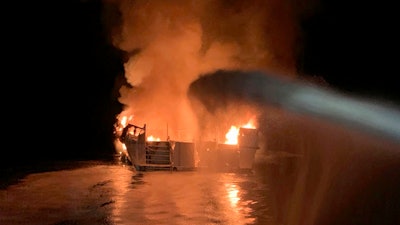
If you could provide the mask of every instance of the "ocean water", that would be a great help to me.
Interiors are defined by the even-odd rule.
[[[280,152],[261,152],[256,155],[256,162],[254,170],[243,173],[222,172],[203,169],[195,171],[160,171],[138,172],[130,166],[117,161],[113,162],[93,161],[73,163],[66,169],[43,172],[31,173],[18,182],[0,191],[0,225],[28,224],[33,225],[91,225],[96,224],[119,225],[149,225],[172,224],[202,225],[206,224],[247,225],[286,225],[371,224],[399,224],[400,214],[400,189],[399,160],[395,157],[388,158],[388,153],[383,152],[370,155],[352,153],[340,154],[334,151],[329,154],[299,155]]]
[[[268,203],[269,199],[267,186],[259,180],[254,173],[225,173],[209,171],[189,171],[185,172],[165,171],[137,172],[128,165],[120,164],[107,164],[90,162],[90,166],[78,167],[73,169],[36,173],[28,175],[18,183],[11,185],[6,189],[0,191],[0,224],[4,225],[21,224],[138,224],[272,224],[272,213]]]

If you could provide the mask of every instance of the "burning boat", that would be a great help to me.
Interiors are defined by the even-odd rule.
[[[212,170],[225,171],[252,170],[254,162],[256,150],[258,149],[258,145],[257,130],[253,128],[248,128],[240,127],[238,135],[238,144],[224,144],[214,141],[198,142],[200,143],[167,140],[161,141],[147,140],[146,131],[146,124],[142,127],[131,124],[125,126],[119,139],[125,145],[126,149],[127,159],[137,171],[146,171],[163,170],[180,171],[195,170],[199,168],[214,169]]]
[[[253,168],[255,157],[256,150],[258,149],[258,130],[254,128],[250,128],[240,127],[237,134],[237,143],[219,143],[216,141],[199,142],[197,150],[199,157],[198,168],[208,168],[217,171],[231,172],[244,171],[251,171]]]
[[[137,171],[167,170],[192,170],[196,168],[196,158],[194,146],[194,143],[168,140],[162,141],[147,140],[146,131],[146,125],[140,127],[129,123],[123,130],[120,139],[121,142],[125,144],[127,151],[127,158]]]

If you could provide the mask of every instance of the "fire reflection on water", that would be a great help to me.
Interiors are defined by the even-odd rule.
[[[268,214],[262,213],[256,217],[254,212],[256,207],[260,205],[259,200],[262,199],[261,193],[265,194],[265,189],[260,192],[255,191],[260,188],[254,176],[239,174],[206,172],[202,171],[182,172],[172,172],[161,171],[157,172],[148,172],[140,173],[134,172],[129,188],[119,192],[117,198],[122,204],[116,204],[112,212],[112,216],[115,224],[217,224],[259,224],[255,221],[266,221]],[[122,185],[129,181],[124,180]]]
[[[237,204],[240,199],[240,197],[238,197],[238,193],[239,191],[236,186],[235,184],[225,184],[228,194],[229,199],[231,204],[231,207],[235,209],[237,206]]]
[[[0,190],[0,224],[29,224],[33,225],[46,224],[111,224],[116,225],[121,224],[195,224],[267,224],[274,225],[268,219],[272,216],[266,211],[268,203],[265,197],[268,190],[257,178],[255,174],[220,173],[207,171],[173,172],[168,171],[140,172],[133,170],[131,166],[116,164],[91,163],[90,165],[70,170],[64,170],[33,174],[29,175],[19,183],[8,187],[6,190]]]
[[[225,186],[227,193],[228,198],[232,212],[231,216],[231,220],[242,221],[241,223],[246,224],[253,224],[256,220],[251,214],[252,210],[251,208],[251,204],[255,204],[258,202],[255,200],[249,200],[243,201],[240,196],[242,195],[241,190],[239,186],[233,183],[225,183]]]

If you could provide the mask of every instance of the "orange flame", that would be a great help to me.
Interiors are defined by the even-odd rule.
[[[239,127],[232,125],[230,129],[226,134],[225,136],[226,140],[224,143],[227,144],[234,145],[238,144],[238,139],[239,131],[240,127],[247,128],[256,128],[251,119],[249,122]]]
[[[118,121],[114,124],[114,134],[116,134],[116,136],[114,142],[114,146],[116,151],[120,154],[123,152],[126,152],[126,148],[125,144],[120,142],[119,140],[119,136],[120,136],[123,130],[133,118],[132,114],[131,116],[117,116]]]
[[[147,137],[147,141],[160,141],[161,139],[159,138],[155,138],[155,137],[151,135]]]
[[[231,126],[230,130],[227,132],[225,136],[226,138],[225,144],[235,145],[239,142],[238,141],[239,128],[235,126]]]

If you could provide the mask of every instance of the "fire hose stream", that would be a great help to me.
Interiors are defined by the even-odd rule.
[[[245,72],[241,71],[225,71],[221,70],[214,73],[204,75],[192,83],[189,89],[189,95],[200,97],[203,101],[207,102],[206,98],[217,97],[221,95],[228,97],[263,105],[267,104],[300,114],[323,119],[335,123],[339,123],[349,128],[388,139],[400,145],[400,111],[395,106],[352,96],[342,94],[333,89],[328,88],[301,81],[256,71]],[[200,90],[205,87],[208,90]]]

